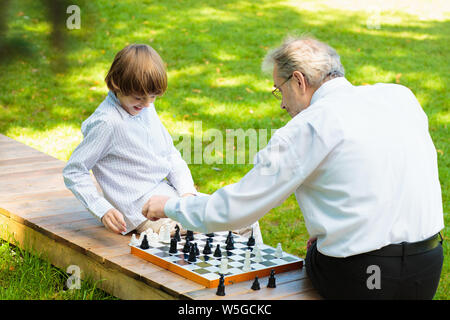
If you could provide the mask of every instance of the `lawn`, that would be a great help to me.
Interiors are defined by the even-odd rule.
[[[104,98],[107,90],[103,80],[116,52],[129,43],[147,43],[158,51],[167,64],[169,79],[168,92],[154,103],[161,119],[174,137],[176,145],[181,134],[194,139],[194,123],[202,120],[202,132],[216,128],[225,134],[227,129],[278,129],[291,119],[270,94],[273,83],[271,76],[261,72],[261,62],[268,50],[278,45],[287,34],[302,34],[306,32],[333,46],[341,56],[347,79],[355,85],[371,84],[379,82],[399,83],[408,87],[415,93],[428,117],[430,132],[438,153],[439,170],[446,224],[449,224],[450,171],[449,154],[449,91],[450,11],[448,2],[411,0],[405,5],[369,1],[370,5],[363,6],[358,0],[286,1],[218,1],[167,0],[163,1],[72,1],[81,7],[81,30],[68,30],[64,53],[66,69],[55,70],[53,62],[62,55],[50,46],[51,27],[40,1],[11,1],[7,13],[8,37],[25,41],[28,54],[21,54],[0,60],[0,133],[8,136],[62,160],[68,160],[72,151],[81,140],[80,126]],[[264,241],[272,246],[281,242],[285,251],[305,257],[308,236],[301,213],[292,195],[280,206],[274,209],[260,220]],[[243,164],[196,164],[185,155],[199,191],[209,193],[220,187],[237,181],[252,167],[251,160]],[[445,262],[436,299],[449,299],[449,246],[445,243]],[[55,298],[45,292],[40,295],[26,293],[17,288],[10,298]],[[0,287],[8,286],[8,270],[0,268]],[[36,269],[21,269],[16,270],[31,275]],[[0,262],[5,253],[9,248],[0,250]],[[39,292],[39,286],[27,290]],[[203,148],[208,145],[209,141],[203,141]],[[443,237],[448,238],[447,226]]]

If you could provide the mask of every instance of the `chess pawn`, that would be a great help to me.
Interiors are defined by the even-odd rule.
[[[206,243],[203,250],[203,254],[207,255],[210,254],[211,254],[211,248],[209,242],[210,241],[206,241]]]
[[[175,237],[171,239],[170,250],[169,248],[169,253],[173,253],[171,254],[177,253],[177,241]]]
[[[228,241],[226,246],[226,250],[229,251],[229,250],[233,250],[235,249],[234,244],[234,239],[231,237]]]
[[[261,262],[262,260],[261,251],[258,245],[255,245],[255,246],[253,250],[253,254],[255,255],[254,260],[256,262]]]
[[[200,252],[198,248],[197,243],[194,243],[194,247],[196,256],[200,255]]]
[[[252,290],[260,290],[260,285],[258,280],[258,276],[256,276],[254,281],[251,287]]]
[[[132,237],[131,237],[129,245],[132,246],[138,246],[139,244],[137,237],[136,239],[136,234],[132,234]]]
[[[220,246],[218,243],[214,252],[214,257],[221,257],[222,255],[220,248]]]
[[[228,244],[230,240],[234,239],[233,238],[232,231],[230,231],[229,230],[228,235],[225,241],[225,244]]]
[[[221,296],[225,296],[225,291],[224,278],[224,274],[220,274],[219,284],[217,290],[216,295]]]
[[[268,283],[267,287],[270,288],[275,288],[276,286],[276,277],[275,279],[274,273],[275,273],[273,269],[272,269],[270,273],[269,280],[268,278]]]
[[[196,255],[195,248],[193,244],[190,244],[190,250],[188,260],[190,262],[196,262],[197,260]]]
[[[245,258],[243,268],[242,270],[245,272],[247,272],[251,270],[250,263],[250,250],[247,250],[245,253]]]
[[[140,243],[140,248],[145,250],[150,248],[147,238],[147,235],[144,235],[144,237],[141,244]]]
[[[227,272],[228,263],[228,259],[226,258],[222,258],[219,271],[220,274],[226,274]]]
[[[170,243],[171,241],[170,231],[170,227],[169,225],[165,225],[163,236],[163,238],[162,242],[165,243]]]
[[[185,244],[182,251],[185,253],[189,253],[190,251],[190,241],[188,240],[186,240]]]
[[[187,230],[186,236],[186,240],[193,241],[194,239],[193,231]]]
[[[247,245],[249,247],[254,246],[255,244],[255,239],[253,235],[253,228],[252,231],[251,235],[248,240]]]
[[[278,243],[277,246],[275,254],[275,257],[280,258],[283,256],[283,252],[282,250],[281,243]]]

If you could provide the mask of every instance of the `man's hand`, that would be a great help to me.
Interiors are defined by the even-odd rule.
[[[117,210],[113,208],[114,209],[111,209],[103,216],[101,220],[107,229],[115,233],[119,234],[123,232],[126,232],[126,224],[123,217],[122,213],[121,213]]]
[[[195,194],[191,193],[186,193],[181,196],[182,197],[197,196]]]
[[[309,239],[307,243],[307,251],[313,243],[317,240],[317,237],[313,237]]]
[[[165,196],[153,195],[155,196],[150,197],[150,198],[147,203],[143,206],[142,213],[146,218],[152,221],[155,221],[162,218],[167,218],[167,217],[164,212],[164,207],[166,203],[169,199],[169,197]]]

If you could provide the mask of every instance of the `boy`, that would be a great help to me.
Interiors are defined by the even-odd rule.
[[[176,223],[169,218],[154,222],[146,219],[141,213],[144,205],[153,194],[162,194],[173,197],[197,195],[189,168],[174,145],[170,135],[159,119],[153,104],[156,98],[162,96],[167,88],[167,76],[164,63],[156,51],[148,45],[140,44],[131,44],[118,52],[105,79],[109,92],[106,98],[89,118],[81,126],[84,139],[72,154],[63,172],[65,184],[90,212],[99,219],[112,232],[125,234],[135,230],[140,233],[151,228],[153,232],[158,232],[162,224],[170,224],[172,232]],[[89,173],[91,169],[103,192],[104,198],[98,193]],[[254,228],[256,239],[260,237],[259,225],[245,229],[248,234]]]
[[[153,104],[156,98],[163,95],[167,88],[167,77],[164,63],[156,51],[149,46],[142,44],[132,44],[121,50],[116,56],[106,77],[105,81],[110,91],[106,98],[89,118],[81,126],[84,139],[72,154],[63,172],[65,184],[91,213],[102,221],[106,228],[116,233],[125,234],[135,229],[139,232],[152,228],[156,233],[162,224],[171,221],[170,219],[156,224],[149,221],[142,216],[141,209],[150,195],[157,191],[174,196],[187,196],[197,194],[192,177],[187,165],[174,145],[170,135],[159,119]],[[91,169],[105,197],[98,193],[89,173]]]

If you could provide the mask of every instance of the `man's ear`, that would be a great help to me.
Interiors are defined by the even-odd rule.
[[[295,81],[302,93],[304,95],[307,89],[307,82],[305,76],[299,71],[294,71],[293,74],[294,81]]]

